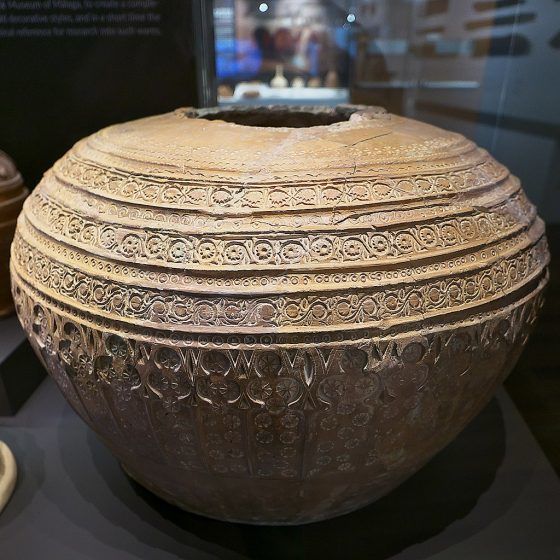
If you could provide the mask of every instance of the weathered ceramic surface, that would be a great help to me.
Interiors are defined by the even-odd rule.
[[[13,310],[13,303],[10,291],[10,275],[9,270],[10,248],[15,229],[17,217],[21,210],[24,200],[28,193],[24,185],[23,180],[9,156],[0,150],[0,317],[10,314]]]
[[[346,119],[332,124],[299,128],[250,126],[220,121],[217,111],[185,110],[111,127],[81,141],[49,171],[27,202],[20,218],[12,258],[13,288],[19,316],[38,354],[76,411],[94,428],[134,478],[169,501],[206,516],[257,523],[302,523],[337,515],[368,503],[392,489],[448,443],[487,402],[518,358],[540,306],[548,255],[542,222],[509,171],[462,136],[375,109],[347,108],[311,113],[262,110],[221,115],[238,121],[301,124]]]
[[[9,447],[4,442],[0,441],[0,514],[11,497],[15,488],[17,476],[17,466],[13,455]]]

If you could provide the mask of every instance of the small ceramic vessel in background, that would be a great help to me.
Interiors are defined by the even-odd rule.
[[[8,315],[14,310],[10,287],[9,265],[10,247],[13,237],[18,216],[28,192],[22,177],[11,158],[5,153],[0,150],[0,317]]]
[[[15,488],[17,477],[17,465],[14,457],[9,447],[4,442],[0,441],[0,514],[5,507],[13,494]]]

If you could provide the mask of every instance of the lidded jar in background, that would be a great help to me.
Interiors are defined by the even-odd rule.
[[[0,150],[0,317],[5,316],[13,312],[13,303],[10,290],[9,262],[10,254],[10,247],[14,234],[17,218],[28,192],[22,178],[13,161],[7,154]]]

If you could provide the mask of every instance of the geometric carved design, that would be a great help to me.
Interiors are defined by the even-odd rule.
[[[132,476],[167,500],[208,515],[251,522],[297,523],[353,510],[387,492],[442,448],[485,404],[516,361],[541,305],[548,255],[543,225],[515,179],[485,152],[461,136],[371,108],[313,109],[300,116],[321,125],[300,128],[245,126],[212,119],[216,110],[185,110],[108,128],[81,141],[48,172],[23,208],[12,250],[13,293],[18,314],[33,346],[73,407],[105,440]],[[234,109],[224,115],[242,121],[246,110]]]

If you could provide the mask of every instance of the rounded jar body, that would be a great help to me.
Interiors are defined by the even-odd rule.
[[[314,521],[351,511],[387,493],[444,447],[484,406],[515,363],[539,310],[548,257],[543,225],[514,177],[480,148],[459,135],[370,107],[342,107],[335,109],[183,110],[107,128],[81,141],[48,172],[24,206],[12,251],[13,292],[20,318],[32,344],[71,405],[99,435],[135,479],[170,502],[205,516],[251,523],[292,524]]]

